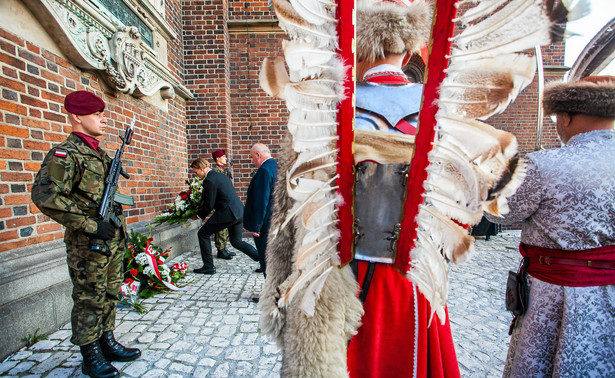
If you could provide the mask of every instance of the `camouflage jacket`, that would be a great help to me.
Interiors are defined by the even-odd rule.
[[[67,242],[76,237],[81,239],[85,238],[82,232],[93,233],[97,231],[96,218],[105,187],[105,179],[112,161],[103,149],[97,148],[100,155],[74,134],[70,134],[65,141],[51,149],[46,156],[36,177],[32,189],[32,201],[44,214],[66,227],[65,238]],[[125,219],[120,214],[124,229],[126,230]]]
[[[214,163],[212,166],[212,170],[226,175],[230,178],[232,179],[232,176],[230,170],[222,168],[217,164]]]

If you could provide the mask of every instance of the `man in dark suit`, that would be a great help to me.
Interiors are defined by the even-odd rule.
[[[267,146],[261,143],[255,143],[250,150],[250,155],[254,164],[258,168],[248,187],[245,209],[244,228],[252,233],[257,250],[260,264],[260,268],[255,271],[266,274],[266,268],[265,253],[272,211],[274,186],[277,178],[277,163],[272,157],[270,151]]]
[[[204,221],[213,209],[214,213],[198,231],[199,244],[204,266],[194,270],[195,273],[214,274],[215,270],[212,257],[211,236],[222,229],[228,229],[230,242],[233,247],[246,254],[254,261],[258,261],[258,253],[252,246],[242,240],[242,224],[244,208],[228,176],[212,170],[208,161],[200,158],[191,163],[191,169],[199,178],[203,178],[203,204],[197,215]]]

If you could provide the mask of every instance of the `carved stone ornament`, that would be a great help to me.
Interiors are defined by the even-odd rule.
[[[185,93],[181,84],[171,73],[169,69],[161,64],[155,57],[152,51],[142,47],[141,37],[136,27],[119,25],[87,2],[80,0],[23,0],[67,56],[72,63],[83,69],[98,71],[108,84],[119,91],[138,97],[155,95],[158,91],[163,99],[172,99],[175,95],[175,87],[179,88],[181,94]]]

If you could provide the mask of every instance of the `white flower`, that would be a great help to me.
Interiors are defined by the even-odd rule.
[[[143,266],[146,265],[147,265],[147,256],[143,251],[135,256],[135,260],[138,264]]]
[[[144,266],[143,273],[146,275],[152,277],[154,277],[154,271],[150,268],[152,267],[147,266],[145,268]]]

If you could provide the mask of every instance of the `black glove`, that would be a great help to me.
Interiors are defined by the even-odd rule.
[[[112,240],[115,236],[115,231],[116,229],[110,222],[100,219],[96,220],[97,226],[97,231],[90,235],[97,239],[108,240]]]

